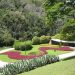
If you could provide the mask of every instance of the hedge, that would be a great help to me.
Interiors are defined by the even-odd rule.
[[[16,49],[14,50],[23,50],[21,51],[27,50],[31,50],[32,49],[32,45],[31,41],[22,42],[18,41],[16,41],[13,47]]]

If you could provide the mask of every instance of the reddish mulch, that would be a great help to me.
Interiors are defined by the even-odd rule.
[[[20,60],[27,59],[31,59],[37,57],[42,56],[48,53],[47,52],[46,50],[55,50],[68,51],[72,51],[74,50],[69,47],[65,46],[63,47],[56,48],[48,47],[41,47],[39,48],[40,52],[40,54],[34,55],[36,54],[30,55],[21,55],[21,52],[15,51],[17,52],[11,51],[3,53],[2,54],[8,55],[9,58],[14,59]]]

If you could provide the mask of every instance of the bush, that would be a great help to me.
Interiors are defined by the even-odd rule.
[[[48,43],[49,43],[49,42],[51,38],[50,36],[44,36],[44,35],[40,37],[40,42],[41,44]]]
[[[40,38],[36,36],[34,38],[33,36],[32,43],[34,45],[40,44]]]
[[[54,36],[52,36],[52,39],[60,39],[61,35],[62,34],[57,34]]]
[[[0,47],[3,47],[3,40],[4,39],[0,38]]]
[[[46,36],[46,42],[49,43],[51,39],[51,36]]]
[[[18,41],[16,41],[13,47],[17,50],[23,50],[21,51],[27,50],[31,50],[32,49],[32,45],[31,41],[22,42]]]
[[[13,46],[15,40],[13,39],[15,38],[8,38],[6,41],[5,38],[3,42],[5,46]]]
[[[31,59],[27,60],[23,60],[18,62],[12,63],[14,64],[9,64],[5,67],[4,67],[2,71],[3,73],[3,75],[16,75],[23,72],[26,72],[39,67],[52,63],[59,61],[59,58],[55,56],[51,55],[44,55],[44,56]]]

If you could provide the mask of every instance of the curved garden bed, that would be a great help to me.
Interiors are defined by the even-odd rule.
[[[2,54],[8,55],[9,58],[14,59],[20,60],[27,59],[31,59],[37,57],[42,56],[46,54],[48,54],[47,50],[53,50],[57,51],[55,50],[64,51],[70,51],[74,50],[69,47],[66,46],[57,48],[49,47],[40,47],[39,50],[39,54],[35,55],[36,54],[28,55],[21,55],[21,52],[17,51],[16,52],[12,51],[6,52]]]

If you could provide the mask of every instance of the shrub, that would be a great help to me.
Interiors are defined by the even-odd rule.
[[[41,44],[40,43],[40,38],[36,36],[34,37],[33,37],[32,41],[33,45]]]
[[[54,36],[52,36],[52,39],[60,39],[61,35],[62,34],[57,34]]]
[[[46,36],[46,42],[49,43],[51,39],[51,36]]]
[[[15,40],[13,39],[15,38],[8,38],[6,41],[5,38],[3,42],[5,46],[13,46]]]
[[[0,47],[3,47],[3,40],[4,39],[0,38]]]
[[[40,42],[41,44],[48,43],[49,43],[49,42],[51,38],[50,36],[44,36],[44,35],[40,37]]]
[[[32,49],[32,45],[31,41],[22,42],[18,41],[16,41],[14,45],[14,48],[17,50],[23,50],[21,51],[27,50],[31,50]]]

